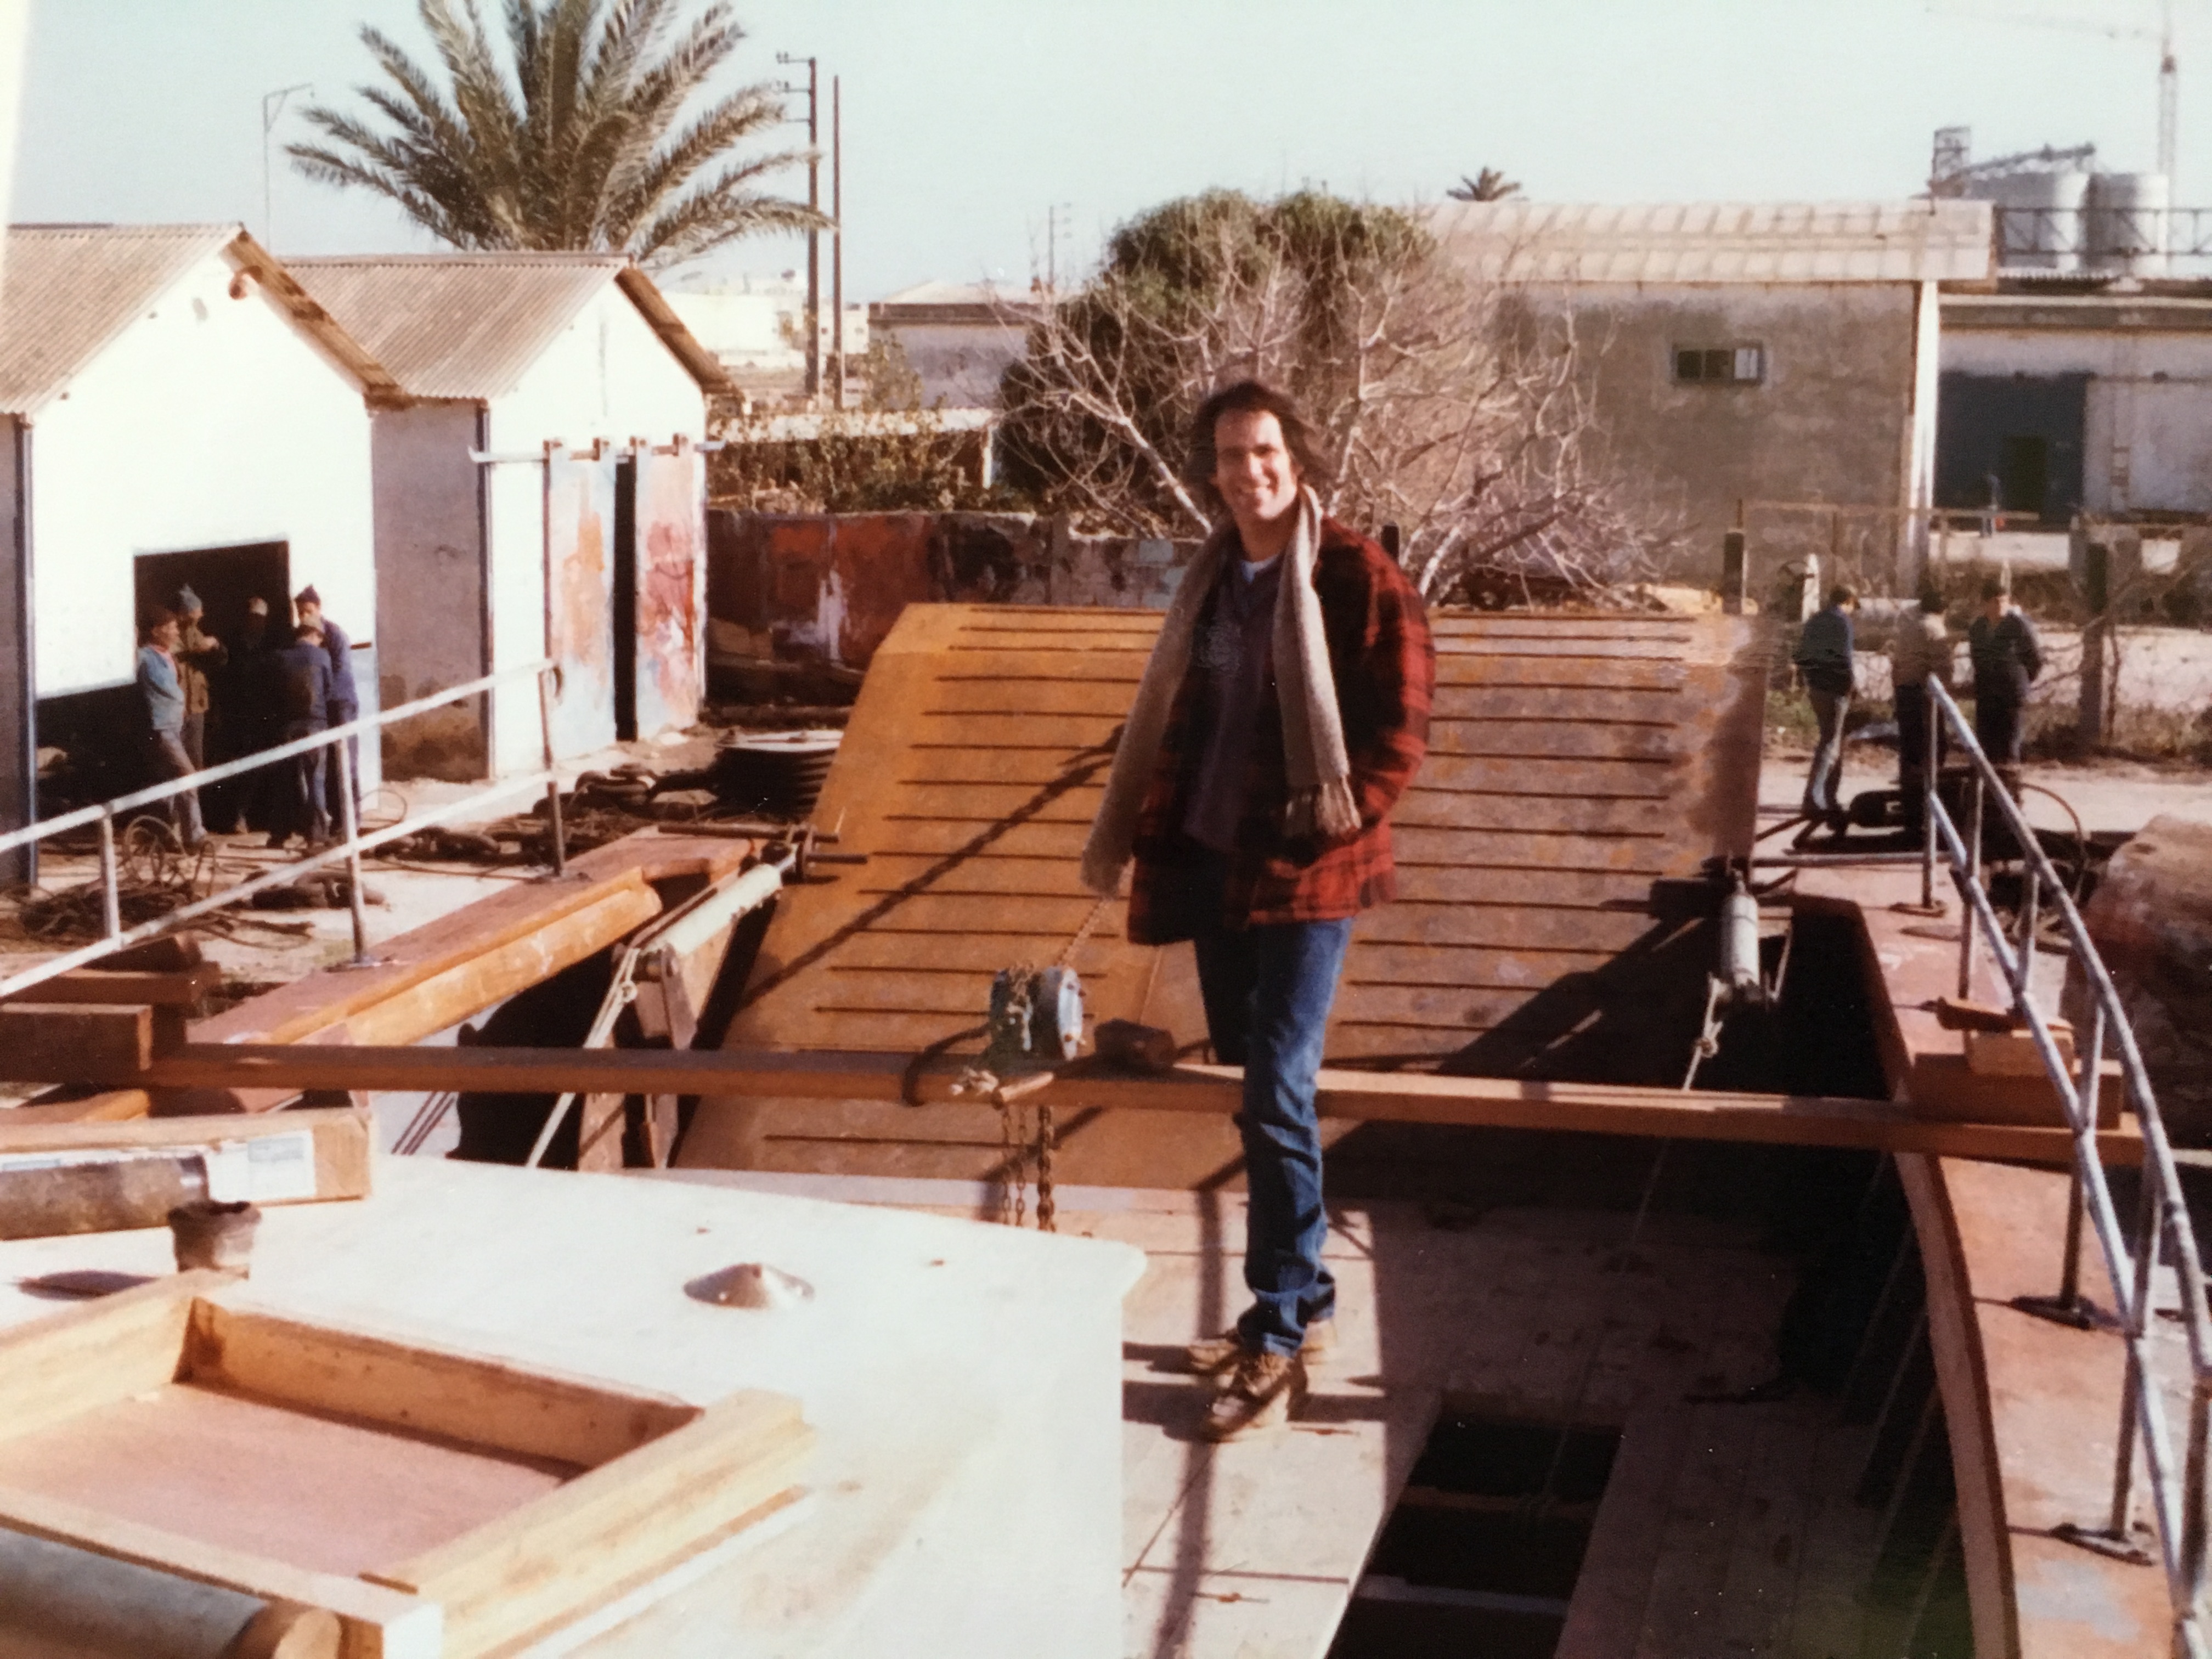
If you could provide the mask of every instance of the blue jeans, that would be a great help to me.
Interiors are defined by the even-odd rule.
[[[1803,809],[1808,815],[1826,815],[1841,809],[1838,793],[1844,721],[1850,701],[1849,693],[1837,694],[1809,687],[1808,694],[1818,724],[1818,743],[1809,769],[1803,798]]]
[[[1350,919],[1268,925],[1237,931],[1211,922],[1194,940],[1211,1041],[1220,1062],[1244,1066],[1243,1108],[1237,1118],[1243,1142],[1248,1190],[1248,1237],[1244,1277],[1255,1301],[1237,1323],[1245,1347],[1289,1354],[1300,1350],[1307,1324],[1333,1316],[1336,1285],[1321,1257],[1328,1224],[1322,1189],[1322,1152],[1314,1098],[1326,1027],[1352,925]]]

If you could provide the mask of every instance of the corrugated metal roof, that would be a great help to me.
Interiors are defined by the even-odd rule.
[[[12,226],[7,234],[3,289],[0,289],[0,411],[27,415],[52,398],[158,296],[192,266],[240,234],[237,226],[218,225],[126,226]]]
[[[1673,283],[1817,283],[1977,280],[1990,274],[1990,211],[1986,203],[1944,199],[1887,203],[1771,204],[1560,204],[1520,202],[1445,204],[1429,210],[1431,227],[1462,261],[1488,275],[1542,282]]]
[[[9,228],[0,300],[0,411],[29,415],[62,392],[81,371],[193,266],[218,252],[356,380],[371,404],[398,401],[399,390],[378,363],[300,288],[275,259],[237,224],[163,226],[33,225]]]
[[[487,252],[444,255],[313,258],[287,262],[307,292],[386,367],[409,396],[430,398],[489,399],[512,391],[527,368],[585,306],[609,283],[618,282],[663,339],[703,385],[719,391],[724,378],[715,361],[686,332],[647,278],[622,256],[580,253]]]

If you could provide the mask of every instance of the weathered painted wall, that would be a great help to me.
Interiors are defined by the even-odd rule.
[[[607,447],[588,464],[573,454],[556,469],[562,480],[553,516],[556,648],[586,648],[574,610],[587,588],[611,593],[613,447],[641,439],[665,447],[679,434],[695,443],[706,435],[705,394],[616,286],[610,283],[533,363],[514,391],[490,403],[486,446],[493,454],[537,453],[548,441],[587,453],[596,442]],[[547,635],[545,477],[541,464],[509,462],[491,466],[489,482],[493,666],[530,661],[542,653]],[[556,721],[563,756],[582,753],[613,741],[611,635],[603,659],[578,659]],[[525,683],[494,696],[493,759],[498,773],[526,769],[540,763],[542,749],[536,691]],[[605,716],[584,713],[575,698],[604,684]],[[596,522],[597,544],[568,540]],[[695,638],[696,672],[703,681],[703,643]],[[586,465],[600,477],[582,481]],[[703,514],[703,480],[696,512]]]
[[[377,412],[372,426],[378,598],[377,634],[382,706],[391,708],[485,674],[487,625],[480,471],[469,457],[478,439],[481,408],[474,403],[438,402]],[[385,765],[396,775],[466,781],[485,776],[489,756],[481,701],[441,708],[385,731]]]
[[[1735,523],[1739,501],[1822,501],[1893,510],[1908,505],[1926,477],[1915,423],[1933,424],[1934,411],[1915,398],[1926,373],[1919,352],[1921,298],[1917,284],[1899,283],[1648,285],[1596,284],[1538,291],[1531,304],[1565,308],[1589,359],[1600,448],[1620,469],[1633,501],[1652,522],[1678,530],[1680,540],[1666,574],[1687,581],[1717,581],[1723,531]],[[1751,581],[1757,592],[1783,561],[1829,548],[1827,526],[1810,515],[1771,514],[1753,520]],[[1677,383],[1671,357],[1675,349],[1757,343],[1765,350],[1765,379],[1755,384]],[[1864,556],[1894,563],[1899,522],[1893,515]]]
[[[2094,514],[2143,512],[2212,513],[2212,314],[2203,329],[1982,327],[1965,325],[1954,314],[1947,326],[1942,352],[1945,373],[2063,384],[2068,377],[2087,376],[2081,457],[2082,508]]]
[[[636,602],[635,709],[640,735],[689,726],[696,721],[705,688],[705,457],[687,445],[669,454],[648,450],[637,458],[635,533]]]
[[[274,541],[288,543],[293,583],[318,586],[328,613],[366,647],[373,641],[378,611],[374,544],[369,415],[358,386],[250,283],[231,298],[232,264],[216,253],[194,268],[137,320],[35,419],[31,532],[39,696],[46,697],[130,681],[136,652],[132,561],[137,554]],[[366,713],[375,705],[374,678],[362,687]]]

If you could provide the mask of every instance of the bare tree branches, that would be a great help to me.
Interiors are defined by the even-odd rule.
[[[1582,343],[1565,311],[1546,310],[1516,283],[1477,279],[1455,266],[1409,216],[1307,192],[1266,206],[1226,192],[1168,204],[1118,233],[1094,281],[1030,323],[1029,355],[1005,377],[1002,447],[1010,474],[1063,509],[1119,534],[1187,537],[1209,525],[1181,470],[1191,415],[1210,391],[1236,378],[1259,377],[1291,389],[1324,429],[1333,477],[1316,481],[1328,510],[1356,526],[1400,525],[1402,557],[1425,593],[1443,598],[1478,570],[1585,589],[1645,574],[1649,538],[1618,502],[1595,434]]]

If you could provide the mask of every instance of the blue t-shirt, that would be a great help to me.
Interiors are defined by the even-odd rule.
[[[137,661],[137,679],[147,708],[151,730],[157,733],[181,734],[185,714],[185,697],[176,664],[168,653],[150,643],[139,647]]]
[[[1238,556],[1220,578],[1206,624],[1194,641],[1192,668],[1208,678],[1201,703],[1205,729],[1194,747],[1199,760],[1182,828],[1198,844],[1219,852],[1233,851],[1247,802],[1257,723],[1273,682],[1273,631],[1283,562],[1279,555],[1258,569]]]

